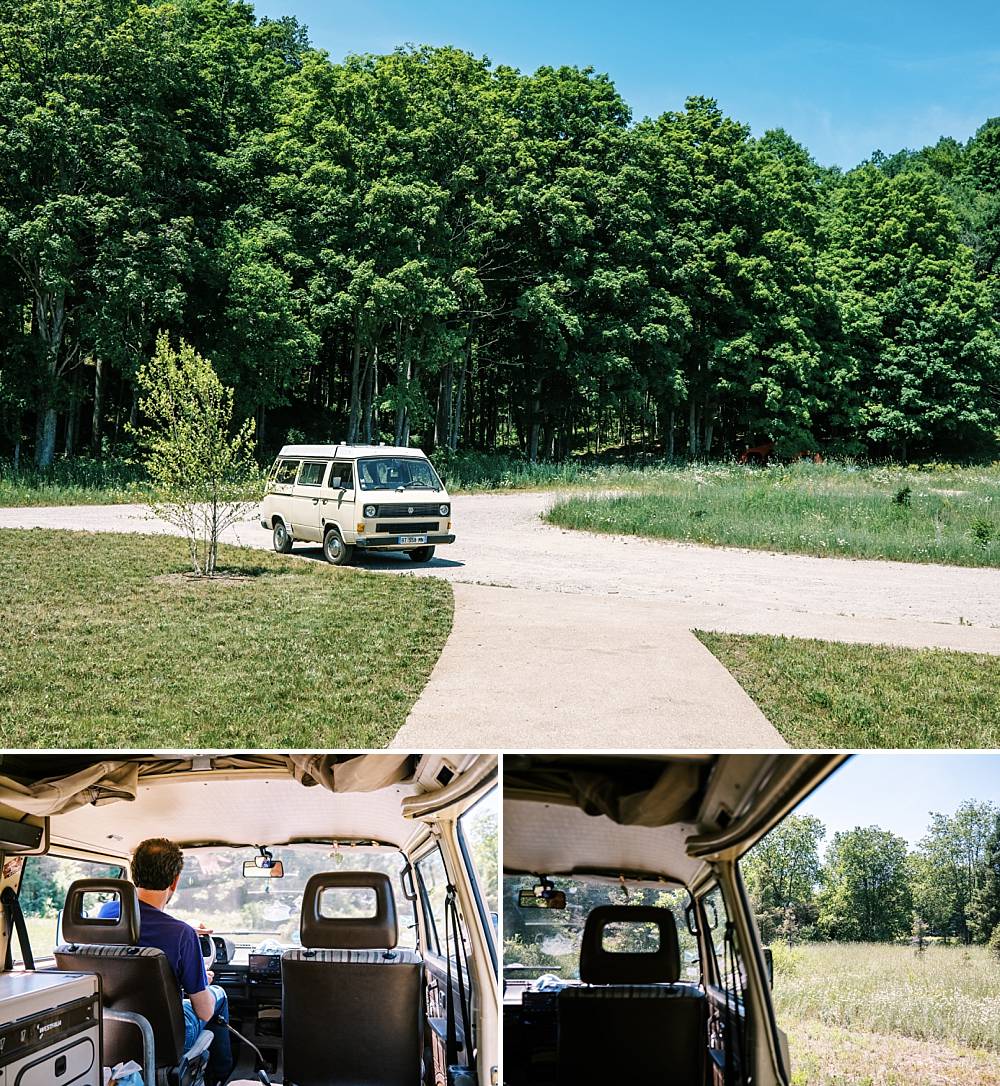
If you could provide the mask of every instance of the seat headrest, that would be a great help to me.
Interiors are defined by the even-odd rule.
[[[82,878],[72,882],[67,891],[61,925],[63,941],[74,943],[133,945],[137,943],[140,933],[139,902],[135,886],[129,880],[110,878]],[[109,902],[98,912],[93,901],[85,902],[85,895],[112,894],[117,896],[117,902]]]
[[[590,984],[647,984],[676,982],[680,975],[680,956],[676,922],[673,912],[668,908],[641,905],[598,906],[587,915],[580,953],[580,980]],[[659,931],[659,946],[654,952],[617,952],[604,948],[604,930],[611,924],[655,924]]]
[[[301,914],[300,935],[302,947],[321,949],[390,949],[396,946],[398,935],[395,901],[390,878],[381,872],[352,872],[321,873],[311,876],[305,887]],[[324,914],[323,895],[332,890],[359,890],[368,889],[374,892],[371,914],[358,917],[340,914],[329,904]]]

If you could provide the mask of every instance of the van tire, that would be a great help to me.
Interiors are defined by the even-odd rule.
[[[434,555],[435,549],[434,545],[429,545],[416,548],[407,552],[412,561],[416,563],[424,563],[430,561]]]
[[[274,522],[273,531],[273,547],[276,553],[287,554],[291,553],[293,540],[282,520],[279,519]]]
[[[337,528],[329,528],[325,534],[323,544],[323,553],[326,560],[331,564],[339,566],[345,565],[350,562],[354,550],[353,546],[344,543]]]

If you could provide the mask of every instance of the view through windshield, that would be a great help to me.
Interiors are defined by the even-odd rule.
[[[176,892],[166,911],[196,927],[201,924],[237,943],[238,961],[250,951],[270,941],[280,946],[301,946],[299,935],[301,904],[305,885],[311,875],[331,871],[376,871],[390,875],[396,900],[400,946],[411,948],[417,944],[413,907],[404,895],[401,875],[405,862],[402,854],[394,850],[372,850],[342,846],[300,844],[271,848],[274,859],[283,862],[283,879],[244,878],[243,863],[256,857],[256,849],[223,847],[185,848],[184,866]],[[358,915],[371,915],[359,897]]]
[[[648,905],[671,908],[674,912],[681,954],[681,980],[698,980],[700,976],[697,942],[688,930],[684,914],[689,895],[683,889],[639,886],[595,878],[554,878],[555,889],[565,891],[567,908],[563,909],[522,908],[518,903],[520,889],[532,887],[537,881],[533,876],[505,876],[503,881],[504,895],[504,976],[506,981],[533,982],[546,975],[551,975],[564,982],[579,980],[579,954],[585,922],[591,910],[602,905]],[[604,946],[621,952],[655,950],[655,926],[631,924],[622,926],[610,939],[606,936]]]
[[[442,485],[435,471],[428,461],[419,458],[397,457],[378,457],[358,460],[358,478],[361,489],[424,489],[441,490]]]

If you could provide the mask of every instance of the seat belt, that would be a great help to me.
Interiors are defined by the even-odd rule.
[[[460,929],[456,886],[448,883],[445,902],[445,936],[447,1003],[446,1036],[446,1061],[449,1086],[472,1086],[476,1081],[476,1059],[474,1047],[471,1043],[471,1013],[466,992],[463,965],[468,968]],[[462,1012],[465,1037],[464,1047],[467,1057],[467,1065],[458,1065],[458,1048],[456,1010],[454,1004],[451,975],[451,932],[454,934],[456,977],[459,993],[459,1004]]]
[[[12,952],[13,934],[16,929],[24,967],[29,970],[35,970],[35,964],[30,944],[25,920],[18,896],[11,886],[6,886],[0,896],[0,903],[8,922],[8,936],[5,969],[10,971],[13,967],[13,956]]]

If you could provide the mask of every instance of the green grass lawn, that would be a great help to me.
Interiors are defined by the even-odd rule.
[[[773,995],[778,1023],[789,1035],[794,1086],[910,1086],[915,1083],[946,1086],[985,1086],[1000,1083],[1000,965],[984,947],[930,946],[919,957],[911,947],[876,944],[809,944],[792,949],[776,948]]]
[[[696,631],[698,637],[735,677],[792,747],[1000,747],[1000,657],[939,650],[860,645],[764,635],[737,635]]]
[[[0,747],[186,747],[381,747],[393,737],[423,687],[451,628],[451,587],[434,579],[371,574],[263,551],[223,546],[219,566],[246,579],[221,583],[193,582],[175,575],[188,569],[184,541],[174,537],[0,530]]]
[[[849,465],[799,464],[762,469],[722,465],[648,473],[638,488],[624,494],[569,496],[555,505],[548,515],[549,522],[564,528],[824,556],[832,555],[978,566],[1000,566],[1000,465],[978,468],[905,469],[900,467],[855,468]]]

